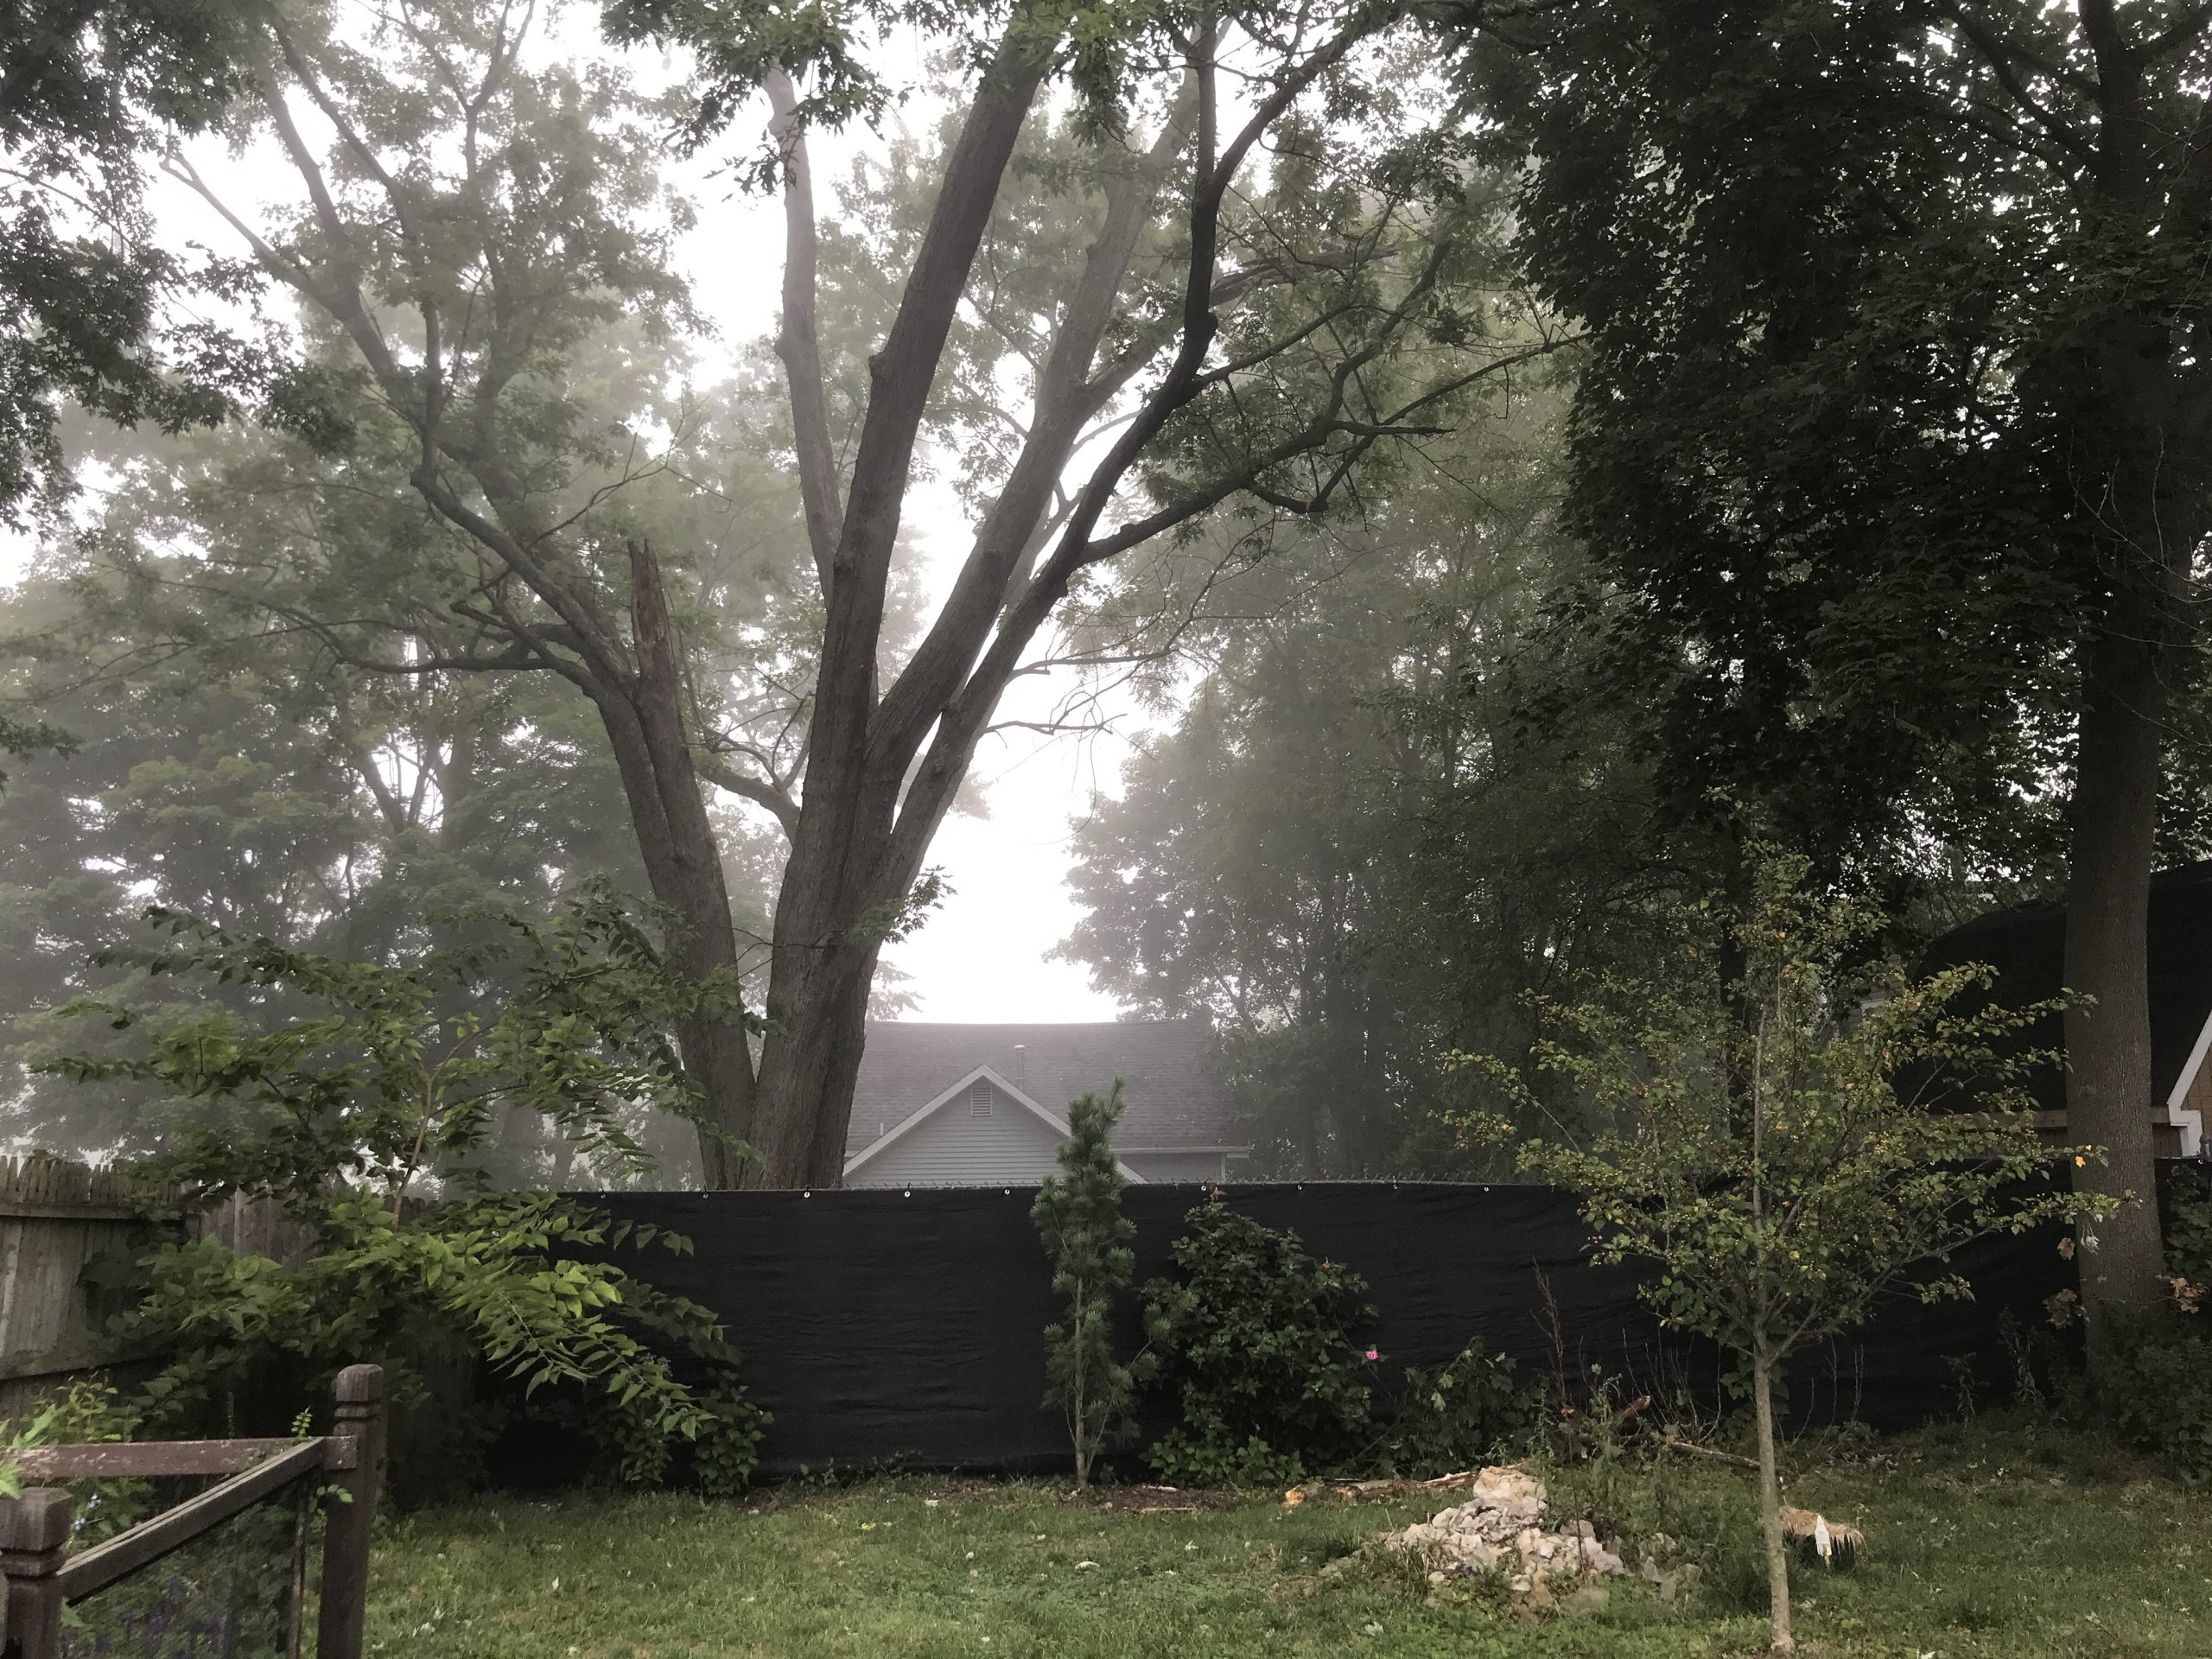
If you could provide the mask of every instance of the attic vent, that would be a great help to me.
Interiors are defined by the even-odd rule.
[[[992,1090],[988,1082],[979,1078],[971,1086],[969,1095],[969,1113],[972,1118],[989,1118],[992,1114]]]

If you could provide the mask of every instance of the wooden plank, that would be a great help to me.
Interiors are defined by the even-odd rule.
[[[0,1218],[42,1219],[66,1221],[132,1222],[150,1221],[143,1207],[125,1205],[80,1204],[69,1201],[37,1201],[0,1197]]]
[[[20,1455],[24,1475],[38,1479],[122,1478],[237,1473],[302,1442],[289,1438],[59,1444],[27,1448]]]
[[[0,1355],[0,1382],[59,1376],[125,1366],[168,1357],[171,1351],[162,1345],[118,1350],[105,1338],[85,1334],[48,1351]]]
[[[124,1576],[165,1556],[299,1478],[323,1469],[326,1452],[321,1440],[310,1439],[67,1562],[60,1573],[64,1600],[80,1601]]]
[[[81,1163],[41,1154],[0,1158],[0,1199],[22,1203],[74,1206],[92,1205],[125,1207],[130,1215],[138,1214],[147,1200],[160,1202],[170,1196],[167,1189],[151,1189],[129,1173],[111,1168],[95,1168]]]

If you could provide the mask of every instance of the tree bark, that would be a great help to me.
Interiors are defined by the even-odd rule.
[[[2156,1081],[2152,1074],[2146,952],[2151,873],[2154,861],[2166,690],[2156,615],[2145,606],[2127,606],[2110,620],[2084,650],[2082,702],[2071,816],[2070,874],[2065,940],[2064,983],[2084,1001],[2064,1014],[2069,1138],[2105,1148],[2107,1156],[2077,1173],[2077,1185],[2123,1200],[2117,1215],[2088,1226],[2080,1256],[2082,1295],[2094,1332],[2110,1323],[2102,1315],[2156,1303],[2163,1253],[2154,1201]]]
[[[1759,1503],[1770,1589],[1770,1653],[1785,1654],[1796,1649],[1791,1627],[1787,1548],[1781,1526],[1778,1464],[1772,1402],[1773,1359],[1761,1349],[1753,1354],[1753,1385],[1758,1465]]]
[[[604,689],[594,698],[614,752],[653,895],[675,915],[669,951],[671,966],[695,981],[721,978],[735,993],[736,942],[720,850],[693,766],[683,718],[682,690],[658,561],[647,544],[630,544],[635,674],[620,690]],[[729,1141],[747,1140],[753,1132],[756,1084],[750,1047],[741,1021],[703,1015],[679,1022],[677,1036],[686,1065],[702,1090],[707,1122],[699,1133],[702,1185],[710,1191],[739,1185],[741,1159]]]

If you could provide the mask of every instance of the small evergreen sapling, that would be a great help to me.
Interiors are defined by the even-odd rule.
[[[1871,905],[1821,900],[1803,891],[1807,862],[1769,846],[1752,847],[1753,899],[1740,914],[1693,909],[1664,980],[1605,982],[1592,1003],[1535,1002],[1548,1033],[1535,1052],[1538,1067],[1562,1076],[1611,1120],[1586,1147],[1528,1139],[1517,1149],[1522,1172],[1581,1193],[1598,1262],[1644,1259],[1657,1264],[1642,1293],[1667,1324],[1713,1338],[1741,1360],[1755,1409],[1773,1652],[1793,1649],[1774,1428],[1774,1387],[1789,1357],[1865,1322],[1885,1295],[1911,1294],[1929,1301],[1972,1294],[1950,1257],[1977,1239],[2109,1214],[2108,1199],[2068,1192],[2065,1174],[2094,1151],[2040,1143],[2020,1077],[2054,1057],[2012,1045],[2050,1005],[1964,1011],[1951,1005],[1995,979],[1987,967],[1961,965],[1916,982],[1893,962],[1865,960],[1883,919]],[[1541,1109],[1517,1071],[1494,1058],[1459,1058],[1484,1071],[1522,1113]],[[1963,1085],[1977,1110],[1929,1110],[1926,1093]],[[1468,1118],[1471,1132],[1510,1141],[1515,1125],[1495,1114]],[[1719,965],[1731,954],[1742,964],[1732,979]]]
[[[1134,1225],[1121,1212],[1121,1194],[1126,1183],[1110,1145],[1110,1135],[1123,1109],[1122,1083],[1117,1078],[1105,1099],[1088,1093],[1071,1103],[1070,1135],[1057,1151],[1062,1175],[1046,1179],[1032,1215],[1053,1269],[1052,1288],[1068,1300],[1067,1316],[1045,1330],[1048,1387],[1045,1403],[1062,1408],[1070,1427],[1077,1490],[1086,1487],[1094,1459],[1106,1439],[1124,1418],[1135,1387],[1131,1368],[1115,1360],[1111,1326],[1114,1300],[1128,1285],[1134,1271]]]

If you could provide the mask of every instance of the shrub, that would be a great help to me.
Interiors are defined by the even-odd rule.
[[[1383,1439],[1383,1462],[1393,1474],[1425,1478],[1480,1465],[1528,1433],[1538,1418],[1538,1401],[1532,1389],[1515,1380],[1515,1363],[1509,1357],[1490,1353],[1478,1338],[1469,1342],[1452,1362],[1433,1375],[1409,1366],[1404,1372],[1397,1404]]]
[[[2195,1170],[2177,1169],[2164,1236],[2170,1309],[2097,1334],[2086,1372],[2069,1397],[2069,1414],[2108,1428],[2128,1441],[2162,1456],[2191,1478],[2212,1478],[2212,1183]]]
[[[689,1249],[681,1237],[620,1222],[551,1192],[491,1192],[481,1162],[504,1112],[527,1106],[582,1154],[630,1171],[651,1167],[624,1119],[639,1106],[696,1117],[697,1096],[668,1035],[671,1025],[734,995],[670,972],[620,900],[592,888],[550,925],[502,917],[504,941],[427,951],[401,965],[333,959],[231,934],[166,910],[148,916],[177,941],[168,950],[110,953],[152,974],[191,972],[254,988],[262,1009],[320,1004],[321,1014],[249,1027],[220,1010],[154,1032],[143,1058],[60,1061],[50,1069],[81,1080],[144,1078],[216,1109],[202,1125],[176,1135],[144,1173],[180,1190],[188,1213],[237,1195],[270,1200],[315,1242],[297,1265],[205,1238],[165,1243],[143,1259],[143,1299],[118,1323],[126,1345],[172,1355],[136,1402],[150,1428],[206,1422],[250,1380],[274,1381],[293,1395],[280,1409],[322,1398],[332,1374],[355,1360],[384,1363],[397,1404],[420,1397],[404,1358],[425,1331],[457,1331],[489,1369],[535,1391],[550,1386],[590,1396],[586,1422],[618,1474],[634,1481],[659,1478],[678,1444],[690,1444],[702,1480],[728,1491],[749,1472],[762,1415],[744,1399],[736,1355],[706,1308],[659,1291],[608,1259],[623,1247]],[[130,1026],[128,1011],[87,1002],[74,1006]]]
[[[2169,1214],[2164,1230],[2166,1282],[2177,1312],[2184,1315],[2212,1315],[2212,1178],[2200,1169],[2179,1166],[2175,1169]]]
[[[1374,1311],[1363,1302],[1366,1281],[1345,1266],[1313,1260],[1293,1232],[1277,1231],[1231,1211],[1217,1198],[1188,1212],[1188,1232],[1172,1249],[1178,1276],[1154,1280],[1145,1287],[1146,1325],[1159,1376],[1176,1392],[1179,1425],[1151,1449],[1150,1461],[1163,1478],[1185,1484],[1245,1486],[1283,1484],[1345,1466],[1370,1441],[1373,1351],[1352,1333]]]
[[[2160,1319],[2105,1332],[2095,1344],[2075,1411],[2134,1444],[2171,1461],[2183,1473],[2194,1478],[2212,1478],[2212,1338],[2196,1319]]]
[[[1121,1212],[1123,1179],[1110,1146],[1110,1131],[1122,1112],[1122,1084],[1117,1078],[1105,1100],[1086,1093],[1069,1108],[1070,1136],[1057,1151],[1063,1175],[1046,1179],[1031,1213],[1053,1268],[1052,1288],[1068,1300],[1067,1317],[1046,1328],[1047,1404],[1060,1407],[1070,1427],[1077,1488],[1086,1487],[1092,1461],[1108,1436],[1124,1422],[1134,1389],[1132,1369],[1115,1361],[1110,1337],[1114,1300],[1133,1275],[1135,1226]]]

